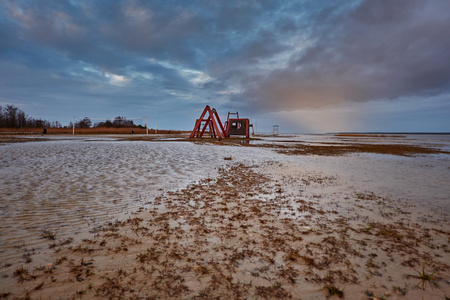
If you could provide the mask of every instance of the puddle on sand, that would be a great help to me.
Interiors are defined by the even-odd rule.
[[[164,189],[177,188],[190,181],[206,176],[214,176],[214,167],[205,169],[201,158],[191,154],[197,153],[197,146],[192,144],[175,145],[152,143],[103,142],[99,143],[89,142],[58,141],[60,142],[49,142],[14,144],[3,146],[0,161],[0,217],[0,261],[5,263],[17,257],[16,247],[25,246],[29,248],[47,246],[47,240],[43,245],[42,234],[44,230],[55,233],[58,239],[63,239],[108,221],[125,216],[141,207]]]
[[[55,233],[57,241],[62,241],[72,237],[76,240],[82,238],[90,230],[107,222],[127,218],[141,207],[150,206],[155,197],[166,191],[181,188],[192,182],[205,178],[216,176],[218,167],[241,161],[254,162],[268,159],[273,152],[269,150],[251,151],[260,153],[261,159],[254,155],[249,158],[247,154],[248,148],[222,147],[181,142],[122,142],[107,140],[96,141],[75,139],[71,140],[62,139],[53,141],[20,143],[1,145],[0,167],[0,260],[3,264],[24,262],[22,256],[25,249],[46,250],[52,241],[42,236]],[[223,158],[233,156],[233,161],[227,161]],[[33,264],[40,263],[34,260]]]
[[[335,178],[340,184],[321,186],[322,192],[339,194],[343,197],[354,192],[373,192],[378,195],[401,199],[433,208],[446,215],[449,211],[449,198],[450,164],[448,156],[401,157],[388,155],[363,154],[337,157],[309,156],[291,156],[279,154],[267,148],[198,145],[184,142],[118,142],[105,139],[100,141],[71,140],[64,139],[55,141],[18,143],[1,146],[0,165],[0,261],[4,263],[23,263],[23,250],[18,251],[19,247],[39,250],[48,249],[49,240],[41,238],[44,231],[55,233],[58,240],[64,240],[70,237],[79,238],[89,230],[110,221],[126,218],[143,206],[150,206],[153,199],[164,191],[181,188],[192,182],[203,178],[216,176],[216,168],[230,163],[243,162],[249,165],[261,166],[265,162],[281,162],[287,164],[283,175],[301,172],[299,179],[312,174]],[[297,191],[304,186],[296,180],[291,186]],[[333,137],[319,136],[323,141]],[[231,156],[231,161],[223,160]]]

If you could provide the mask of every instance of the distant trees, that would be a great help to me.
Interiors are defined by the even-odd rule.
[[[94,127],[105,127],[110,128],[114,126],[112,122],[108,119],[104,122],[98,122],[94,124]]]
[[[81,120],[75,123],[75,128],[90,128],[92,125],[92,120],[91,122],[90,118],[86,117]]]
[[[126,117],[120,116],[119,116],[115,118],[113,122],[113,127],[119,128],[126,127],[135,127],[134,122],[131,120],[127,120]]]
[[[20,109],[12,105],[6,105],[6,107],[0,106],[0,128],[62,128],[62,125],[57,121],[50,122],[45,120],[29,117]],[[129,127],[137,128],[135,127],[145,128],[142,126],[138,126],[134,124],[133,120],[129,120],[125,117],[121,116],[117,116],[113,121],[107,120],[103,122],[98,122],[93,124],[90,118],[86,117],[75,123],[75,128],[107,127],[120,128],[126,127],[131,128]],[[71,121],[68,128],[72,128],[73,124]]]
[[[56,121],[51,123],[46,120],[32,118],[27,116],[23,111],[16,107],[12,105],[8,105],[5,107],[0,106],[0,128],[38,128],[57,127],[61,127],[60,123]]]
[[[94,124],[94,127],[111,127],[115,128],[132,127],[138,127],[134,124],[133,120],[129,120],[125,117],[121,116],[117,116],[112,122],[108,119],[104,122],[99,122]]]

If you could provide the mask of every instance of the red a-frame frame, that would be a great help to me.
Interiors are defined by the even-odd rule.
[[[201,138],[205,132],[207,127],[209,127],[209,131],[212,138],[216,138],[220,139],[228,137],[226,136],[224,128],[216,111],[213,107],[212,111],[208,104],[204,110],[199,119],[196,120],[195,127],[191,133],[190,138],[196,137]],[[209,114],[208,118],[205,119],[205,116],[208,112]]]

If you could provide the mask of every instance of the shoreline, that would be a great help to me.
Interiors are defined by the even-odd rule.
[[[41,134],[38,138],[33,135],[0,134],[0,146],[13,143],[34,142],[44,142],[62,140],[84,140],[91,141],[96,138],[100,139],[115,139],[116,141],[173,142],[187,142],[201,145],[208,144],[222,146],[236,146],[269,148],[277,151],[278,153],[290,155],[307,155],[336,156],[354,153],[369,153],[386,154],[404,156],[412,156],[432,154],[450,154],[450,147],[439,143],[431,144],[427,143],[419,144],[409,144],[405,142],[406,136],[388,135],[348,135],[338,134],[331,136],[335,140],[331,141],[319,141],[315,142],[298,140],[289,140],[282,136],[273,136],[257,135],[253,138],[248,139],[242,138],[231,138],[219,140],[208,138],[188,138],[188,134],[177,132],[172,133],[150,134],[80,134],[75,136],[64,134]],[[314,135],[324,137],[324,135]],[[272,139],[268,141],[267,138]]]

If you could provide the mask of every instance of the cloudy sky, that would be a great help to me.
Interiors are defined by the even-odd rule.
[[[68,124],[73,116],[112,119],[117,116],[136,117],[149,116],[149,127],[161,128],[190,130],[206,104],[216,108],[223,119],[229,111],[239,111],[240,116],[250,118],[258,132],[271,132],[274,124],[280,125],[280,133],[318,133],[343,131],[450,132],[450,0],[337,0],[259,1],[255,0],[217,1],[210,0],[188,1],[140,1],[136,0],[108,1],[47,0],[43,1],[0,0],[0,106],[14,104],[30,116]]]

